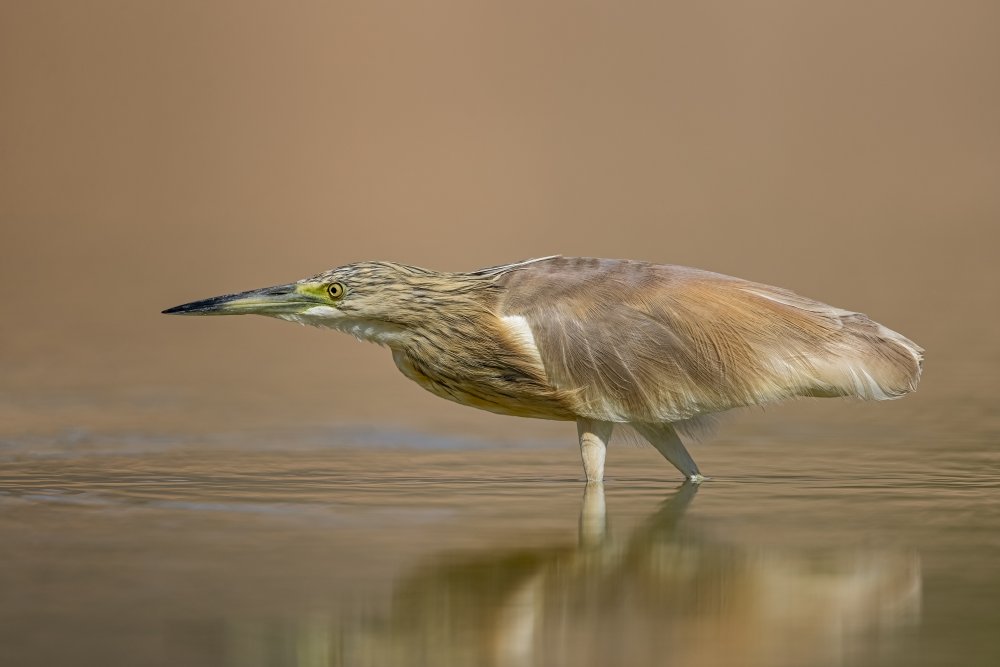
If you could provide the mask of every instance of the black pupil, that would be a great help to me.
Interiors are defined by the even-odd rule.
[[[333,284],[328,288],[330,294],[335,297],[339,296],[342,290],[341,286],[338,284]]]

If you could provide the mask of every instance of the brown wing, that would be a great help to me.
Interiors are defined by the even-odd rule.
[[[551,384],[578,397],[578,414],[611,421],[677,421],[741,406],[771,402],[793,396],[853,396],[872,399],[895,398],[914,389],[920,374],[921,348],[863,315],[828,306],[782,289],[690,268],[630,261],[557,257],[523,265],[497,277],[497,283],[506,288],[498,305],[501,315],[519,315],[527,319]]]

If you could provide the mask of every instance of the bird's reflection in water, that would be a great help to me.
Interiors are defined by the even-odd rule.
[[[864,550],[838,550],[821,554],[757,548],[710,539],[679,523],[698,486],[685,483],[625,539],[616,539],[607,529],[603,486],[588,485],[582,504],[579,545],[538,549],[518,549],[444,560],[417,569],[398,582],[388,612],[372,617],[341,619],[298,638],[321,649],[301,665],[457,666],[712,665],[807,665],[840,664],[889,649],[895,629],[917,621],[920,606],[921,572],[916,555]]]

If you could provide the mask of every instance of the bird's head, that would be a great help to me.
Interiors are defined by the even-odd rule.
[[[440,316],[441,307],[458,306],[465,300],[460,297],[473,291],[476,285],[467,274],[440,273],[387,262],[364,262],[344,266],[292,283],[209,298],[166,309],[164,314],[197,315],[263,315],[315,326],[335,328],[376,343],[390,345],[403,344],[408,336],[428,321]]]

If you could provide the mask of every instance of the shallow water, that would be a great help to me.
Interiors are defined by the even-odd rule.
[[[651,449],[615,447],[604,487],[583,485],[571,439],[536,442],[526,446],[443,438],[353,429],[313,433],[228,435],[198,444],[161,438],[98,446],[96,434],[27,447],[7,440],[0,479],[0,648],[3,664],[200,665],[742,665],[945,664],[959,652],[965,665],[994,665],[1000,657],[996,629],[1000,620],[1000,518],[998,457],[975,443],[957,444],[945,455],[927,443],[910,443],[908,462],[900,466],[898,452],[873,440],[829,441],[818,455],[803,454],[802,445],[727,438],[695,448],[704,468],[719,474],[699,487],[681,484]]]

